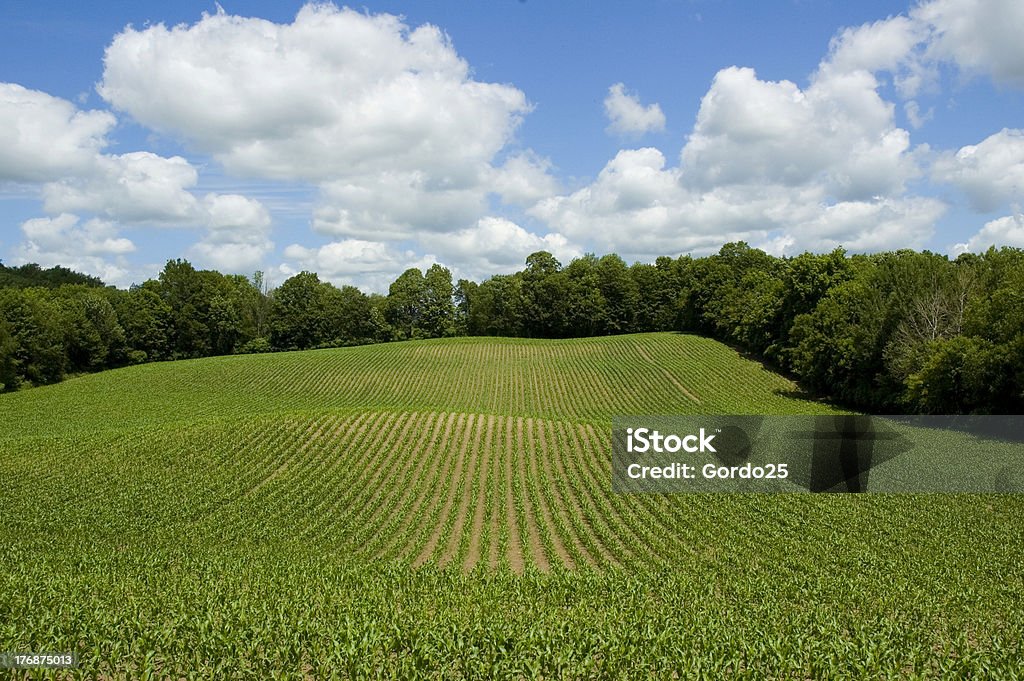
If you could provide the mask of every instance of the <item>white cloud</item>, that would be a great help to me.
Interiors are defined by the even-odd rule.
[[[178,156],[166,158],[147,152],[134,152],[121,155],[103,155],[95,157],[93,167],[79,174],[43,186],[43,207],[48,213],[71,212],[88,212],[124,222],[145,223],[179,223],[190,224],[197,221],[200,209],[198,202],[188,189],[197,183],[198,173],[187,160]]]
[[[530,212],[570,238],[596,244],[601,249],[652,256],[658,253],[705,252],[726,241],[742,239],[782,252],[844,246],[856,250],[925,246],[946,206],[940,200],[906,195],[907,182],[921,175],[920,163],[932,153],[925,144],[912,148],[909,133],[895,124],[895,106],[881,97],[876,72],[889,71],[903,95],[910,95],[934,83],[938,61],[953,61],[963,69],[984,70],[1003,81],[1011,81],[1017,59],[1011,49],[994,49],[975,59],[966,47],[971,31],[1005,33],[992,14],[1000,5],[992,1],[968,21],[959,1],[936,0],[918,6],[909,14],[841,31],[831,42],[828,53],[804,89],[791,81],[763,81],[752,69],[733,67],[719,71],[702,101],[694,128],[682,151],[679,168],[666,167],[664,157],[654,149],[624,150],[608,163],[593,183],[571,194],[543,200]],[[1020,195],[1016,131],[1005,131],[984,143],[941,158],[933,168],[933,177],[960,185],[977,205],[989,208]],[[931,116],[910,100],[903,105],[908,121],[916,128]],[[1018,7],[1002,14],[1002,21],[1023,29]],[[940,47],[953,40],[957,47]]]
[[[285,262],[278,269],[274,276],[283,280],[303,270],[316,271],[321,278],[337,285],[355,285],[367,291],[386,293],[390,284],[405,270],[412,267],[426,269],[437,261],[431,254],[421,256],[410,250],[400,250],[382,242],[357,239],[348,239],[341,241],[329,243],[318,248],[308,248],[294,243],[284,249]]]
[[[444,33],[430,24],[411,29],[398,18],[312,4],[302,8],[291,25],[221,14],[205,16],[193,26],[126,28],[106,50],[104,77],[97,90],[107,101],[148,127],[176,135],[220,161],[229,172],[239,175],[314,182],[323,190],[313,221],[315,230],[334,236],[404,239],[418,230],[438,231],[460,229],[482,216],[487,207],[488,179],[494,176],[493,159],[506,145],[530,106],[522,92],[513,86],[475,81]]]
[[[0,84],[0,143],[0,179],[43,183],[41,191],[43,209],[53,217],[29,220],[21,227],[26,239],[15,251],[17,259],[45,264],[61,264],[92,273],[112,283],[130,283],[130,273],[123,256],[135,248],[129,240],[110,236],[122,224],[176,226],[208,229],[207,235],[188,252],[201,263],[227,271],[244,271],[256,267],[273,247],[268,237],[271,216],[261,203],[242,196],[209,194],[201,201],[190,191],[198,182],[198,171],[180,155],[168,158],[144,151],[115,155],[101,153],[114,118],[107,112],[80,112],[68,101],[13,85]],[[79,225],[79,213],[97,216]]]
[[[942,63],[953,64],[965,74],[984,74],[1003,84],[1024,87],[1024,43],[1019,39],[1024,31],[1024,5],[1018,0],[926,0],[912,7],[907,16],[897,16],[841,31],[831,42],[829,56],[821,68],[850,73],[859,70],[870,72],[887,71],[894,74],[897,87],[905,97],[914,97],[921,89],[933,87],[938,77],[937,66]]]
[[[841,30],[830,42],[828,63],[839,72],[848,73],[859,70],[874,72],[881,70],[896,70],[902,65],[913,48],[926,37],[925,29],[920,23],[906,16],[897,16],[856,27],[848,27]]]
[[[768,226],[762,216],[778,210],[777,199],[719,188],[705,192],[688,191],[681,183],[681,174],[678,168],[665,169],[665,157],[656,149],[621,150],[604,168],[593,183],[565,196],[554,197],[541,201],[529,212],[574,241],[593,245],[598,252],[614,251],[628,259],[686,252],[700,253],[715,250],[724,242],[740,239],[753,240],[766,237]]]
[[[137,276],[124,257],[135,250],[135,246],[129,239],[119,236],[115,224],[94,218],[81,224],[79,216],[64,213],[57,216],[31,219],[24,222],[20,227],[26,239],[15,251],[15,261],[21,263],[35,262],[44,267],[60,265],[101,278],[105,283],[126,286],[134,281],[133,274]]]
[[[934,87],[937,77],[934,63],[924,58],[922,46],[929,36],[930,27],[915,18],[904,16],[897,16],[856,27],[849,27],[842,30],[830,41],[828,55],[819,66],[819,75],[829,77],[860,72],[875,74],[880,71],[888,71],[894,75],[896,87],[904,97],[912,97],[922,90]]]
[[[551,175],[551,165],[549,161],[538,157],[535,153],[527,151],[510,157],[498,168],[493,168],[488,179],[488,185],[493,192],[499,195],[504,203],[530,207],[539,200],[553,195],[559,191],[558,181]]]
[[[80,111],[68,101],[12,83],[0,83],[0,181],[40,182],[58,179],[68,174],[86,171],[91,167],[96,155],[107,143],[106,136],[116,122],[109,112],[93,111]]]
[[[253,175],[318,180],[385,171],[429,167],[442,172],[462,172],[467,163],[490,159],[504,144],[528,106],[524,94],[511,86],[476,82],[469,77],[469,69],[440,30],[428,24],[411,30],[391,14],[367,15],[352,10],[312,4],[302,8],[291,25],[221,14],[205,16],[193,26],[126,28],[106,50],[104,77],[97,89],[106,100],[149,127],[178,134],[219,157],[232,171]]]
[[[659,105],[655,103],[645,106],[640,102],[638,96],[634,94],[627,93],[623,83],[616,83],[610,87],[604,102],[605,111],[610,122],[609,131],[627,135],[640,135],[645,133],[663,131],[665,127],[665,117]]]
[[[828,249],[840,244],[856,250],[877,250],[925,243],[945,205],[936,200],[904,196],[907,182],[920,174],[919,158],[928,148],[911,149],[909,133],[894,124],[895,106],[879,97],[876,77],[862,68],[832,68],[825,64],[814,74],[805,90],[790,81],[761,81],[752,69],[732,67],[719,71],[702,101],[694,128],[682,150],[680,166],[668,168],[661,152],[653,148],[620,151],[591,184],[569,195],[543,199],[529,212],[572,240],[629,257],[650,258],[660,254],[708,253],[728,241],[743,240],[781,253],[805,249]],[[862,54],[846,51],[839,56],[848,64],[858,64],[870,56],[866,46]],[[881,34],[866,43],[888,40]]]
[[[701,104],[695,127],[682,153],[684,179],[688,185],[706,189],[735,184],[769,184],[793,187],[819,182],[827,192],[841,200],[857,200],[901,191],[905,182],[917,173],[917,165],[909,154],[909,134],[893,124],[894,108],[878,96],[876,79],[866,71],[820,73],[805,91],[788,81],[773,82],[760,80],[752,69],[732,67],[719,71]]]
[[[111,223],[95,219],[90,220],[79,227],[79,216],[63,213],[53,218],[38,218],[28,220],[22,224],[21,228],[32,247],[41,251],[53,251],[66,250],[87,255],[119,255],[134,251],[135,247],[129,239],[116,237],[116,229]]]
[[[825,207],[813,219],[794,225],[786,231],[800,250],[826,251],[841,246],[856,252],[870,252],[901,248],[924,248],[934,232],[934,224],[946,211],[946,205],[935,199],[923,197],[842,202]],[[792,255],[792,248],[786,251]]]
[[[921,113],[920,106],[915,100],[911,100],[904,103],[904,109],[907,119],[913,128],[917,129],[921,127],[934,116],[934,108],[929,108],[927,112]]]
[[[223,272],[248,273],[259,269],[266,256],[273,250],[274,243],[269,239],[271,219],[267,210],[260,202],[240,195],[207,194],[201,204],[208,232],[203,238],[189,249],[189,255],[200,264]]]
[[[933,163],[932,174],[935,180],[955,185],[967,195],[973,207],[982,212],[992,211],[1024,196],[1024,131],[1017,129],[1004,129],[987,138],[978,144],[965,146],[956,152],[943,154]]]
[[[967,252],[982,252],[993,246],[1007,246],[1024,248],[1024,214],[1018,212],[1013,215],[1003,217],[987,222],[980,231],[970,238],[968,242],[956,244],[951,250],[956,254]]]
[[[419,172],[394,172],[350,180],[340,180],[322,183],[320,199],[313,213],[313,229],[327,235],[361,238],[399,240],[415,236],[419,231],[440,232],[455,229],[472,221],[486,209],[486,191],[477,181],[461,186],[454,183],[436,182],[428,174]]]
[[[479,281],[494,274],[509,273],[523,268],[527,255],[542,250],[552,252],[561,262],[566,263],[582,254],[582,250],[572,244],[562,234],[552,233],[541,236],[531,233],[510,220],[490,216],[481,219],[472,227],[448,234],[433,235],[423,243],[424,247],[438,255],[445,262],[455,263],[458,276]]]
[[[997,82],[1024,88],[1024,41],[1020,40],[1024,32],[1024,4],[1017,0],[931,0],[912,9],[911,16],[929,27],[932,32],[925,53],[930,59],[954,61],[964,71],[990,74]]]

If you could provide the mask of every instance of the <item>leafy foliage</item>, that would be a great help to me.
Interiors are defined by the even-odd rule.
[[[310,272],[301,272],[269,291],[259,271],[251,278],[195,270],[187,261],[170,260],[159,277],[127,292],[71,286],[31,294],[31,310],[10,302],[4,368],[4,390],[59,380],[66,374],[147,361],[275,350],[293,350],[462,335],[549,338],[586,337],[652,331],[689,331],[711,336],[766,359],[818,394],[870,412],[935,412],[1020,413],[1024,406],[1024,250],[1007,248],[956,258],[909,251],[849,256],[843,251],[776,258],[741,242],[724,245],[718,253],[702,258],[658,258],[654,264],[626,264],[618,255],[584,255],[565,265],[545,251],[530,254],[522,271],[453,285],[451,271],[436,263],[425,272],[410,267],[392,283],[387,296],[367,295],[352,286],[336,287]],[[52,305],[64,339],[54,345],[46,330],[53,325]]]

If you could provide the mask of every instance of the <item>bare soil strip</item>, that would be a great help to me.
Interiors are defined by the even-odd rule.
[[[461,547],[465,541],[464,528],[474,491],[472,482],[478,474],[477,467],[479,455],[480,435],[484,425],[482,416],[476,420],[473,437],[469,438],[472,442],[471,452],[461,479],[458,481],[462,489],[462,497],[458,509],[455,514],[454,524],[445,550],[441,557],[440,564],[443,567],[454,560],[459,556]]]

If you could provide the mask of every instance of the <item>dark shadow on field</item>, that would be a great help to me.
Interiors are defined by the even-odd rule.
[[[785,398],[822,404],[839,408],[843,408],[837,403],[798,386],[796,389],[778,389],[771,391],[776,395]]]
[[[1020,415],[881,415],[877,417],[895,422],[936,431],[950,431],[973,436],[980,439],[1016,443],[1024,443],[1024,416]]]
[[[707,339],[725,346],[736,353],[741,358],[759,364],[764,370],[782,377],[794,384],[795,389],[776,389],[772,393],[781,397],[831,406],[846,411],[856,411],[855,409],[834,400],[824,395],[817,394],[801,386],[797,377],[770,359],[733,343],[697,332],[681,331],[671,331],[674,335],[692,336]]]

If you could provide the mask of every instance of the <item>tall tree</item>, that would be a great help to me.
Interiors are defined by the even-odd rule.
[[[455,327],[454,291],[451,272],[447,268],[435,263],[426,272],[423,279],[423,298],[421,318],[419,324],[424,334],[428,337],[445,337],[454,335]]]
[[[288,350],[313,348],[324,342],[327,337],[323,312],[324,295],[319,278],[315,273],[304,271],[291,277],[274,291],[270,323],[271,333],[271,342],[275,348]]]
[[[422,272],[416,268],[409,268],[404,272],[390,285],[387,299],[386,316],[398,339],[409,339],[422,337],[421,326],[424,310],[425,293],[426,285]]]

